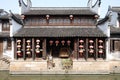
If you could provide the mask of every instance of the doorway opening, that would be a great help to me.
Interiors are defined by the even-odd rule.
[[[54,57],[68,58],[69,57],[73,54],[72,53],[74,46],[73,48],[74,44],[74,40],[73,40],[70,38],[51,38],[47,39],[47,52],[48,54],[53,56]]]

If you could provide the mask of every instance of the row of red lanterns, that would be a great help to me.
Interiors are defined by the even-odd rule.
[[[55,42],[52,40],[50,40],[49,43],[52,44]],[[60,41],[56,40],[55,43],[58,44],[60,43]],[[62,40],[61,43],[64,44],[65,42],[66,41]],[[69,44],[72,42],[69,40],[67,42]]]
[[[94,41],[93,40],[89,40],[89,43],[93,43]],[[103,40],[100,40],[97,42],[102,43],[103,43]],[[82,43],[85,41],[83,40],[78,41],[81,43]]]

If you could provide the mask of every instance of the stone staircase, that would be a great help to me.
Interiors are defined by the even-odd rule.
[[[4,57],[2,58],[0,58],[0,70],[9,70],[10,60],[8,58]]]

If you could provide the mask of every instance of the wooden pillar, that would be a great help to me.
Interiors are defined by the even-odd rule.
[[[78,52],[77,44],[77,40],[75,40],[74,43],[74,56],[73,54],[74,58],[78,59],[77,58],[77,50]]]
[[[86,38],[86,57],[85,57],[87,61],[88,57],[88,38]]]
[[[77,47],[76,45],[77,49],[77,60],[79,57],[79,37],[77,40]]]
[[[15,39],[14,44],[14,55],[15,59],[18,59],[17,52],[17,39]]]
[[[35,45],[34,38],[32,38],[32,57],[34,61],[35,59]]]
[[[42,56],[45,60],[46,56],[46,39],[43,39],[43,40],[42,46],[43,50]]]
[[[95,52],[95,61],[98,57],[98,38],[96,38],[95,43],[95,49],[96,47]]]
[[[110,51],[113,51],[113,41],[114,40],[110,39]]]
[[[25,52],[26,54],[25,49],[26,51],[25,46],[25,38],[23,38],[23,46],[22,44],[23,48],[23,58],[25,61],[26,57],[25,54],[26,56]]]
[[[103,59],[106,59],[106,42],[107,44],[106,38],[103,42],[103,51],[104,49],[103,53],[104,51],[103,55]]]

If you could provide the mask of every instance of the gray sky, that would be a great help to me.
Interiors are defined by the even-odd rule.
[[[35,7],[86,7],[87,5],[88,0],[31,0],[32,2],[32,6]],[[1,0],[0,3],[0,9],[3,9],[7,11],[11,10],[11,11],[15,13],[19,13],[19,7],[18,0]],[[108,9],[108,7],[109,5],[114,6],[119,6],[120,8],[120,0],[101,0],[102,4],[101,2],[101,9],[100,7],[101,12],[100,10],[101,16],[102,17],[104,17]],[[97,0],[93,0],[94,2]],[[23,0],[25,1],[27,0]]]

